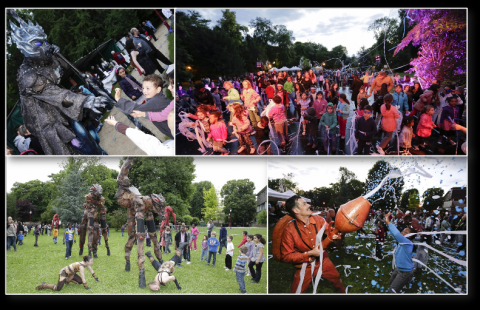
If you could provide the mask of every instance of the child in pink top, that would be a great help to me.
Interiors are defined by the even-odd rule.
[[[192,242],[194,245],[194,251],[198,250],[197,249],[197,237],[199,233],[198,229],[197,229],[195,224],[192,224],[191,233],[192,238],[191,239],[190,248],[192,248]]]
[[[234,116],[229,124],[236,127],[236,132],[238,135],[238,139],[240,146],[238,150],[238,154],[244,151],[247,143],[250,148],[250,154],[252,154],[256,151],[253,143],[250,137],[252,131],[252,127],[248,118],[247,113],[244,109],[242,105],[235,103],[233,106],[234,112]]]
[[[382,120],[381,123],[382,128],[385,132],[385,136],[377,147],[380,154],[384,155],[385,153],[383,149],[387,146],[392,137],[393,133],[397,126],[396,119],[400,118],[400,115],[397,110],[396,107],[391,104],[393,101],[393,97],[390,93],[384,96],[384,103],[381,107]]]
[[[276,104],[268,112],[268,117],[274,121],[275,125],[275,130],[279,139],[280,143],[279,147],[283,148],[286,144],[286,140],[288,136],[288,131],[287,122],[284,110],[285,108],[279,95],[275,95],[272,100]]]
[[[228,155],[229,152],[222,146],[226,143],[227,135],[227,128],[223,120],[218,119],[222,117],[222,113],[220,111],[210,112],[209,118],[210,126],[210,132],[207,137],[213,139],[213,150],[216,151],[221,152],[221,155]]]
[[[421,114],[419,122],[417,127],[417,131],[418,141],[420,146],[425,147],[424,137],[425,138],[429,137],[431,136],[431,132],[433,128],[437,127],[433,121],[432,116],[435,112],[434,107],[431,105],[426,105],[424,108],[423,113]]]

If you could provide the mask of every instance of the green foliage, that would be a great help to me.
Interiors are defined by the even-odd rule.
[[[267,224],[267,212],[266,210],[262,210],[257,214],[256,219],[257,224]]]
[[[270,179],[269,177],[268,184],[268,188],[272,189],[273,190],[283,192],[289,190],[296,192],[298,184],[298,182],[294,182],[293,179],[293,173],[289,173],[287,174],[283,174],[283,178],[277,179]]]
[[[37,212],[36,207],[29,201],[30,200],[26,198],[24,199],[17,199],[16,204],[17,211],[17,215],[20,221],[24,222],[30,220],[30,212],[32,212],[32,221],[34,221],[33,214],[34,216]]]
[[[54,214],[55,216],[55,212],[53,209],[54,201],[52,200],[47,206],[46,210],[41,214],[41,221],[44,222],[49,223],[52,221]]]
[[[127,222],[127,210],[126,208],[122,208],[109,213],[107,213],[111,215],[110,216],[109,224],[111,228],[115,228],[117,232],[121,227],[123,225]]]
[[[50,201],[55,195],[56,190],[55,185],[51,182],[44,182],[37,180],[33,180],[25,183],[21,183],[15,182],[11,190],[11,194],[12,193],[16,199],[28,199],[36,208],[35,216],[32,213],[32,220],[36,221],[40,220],[41,215],[46,209]]]
[[[363,183],[357,180],[355,175],[356,174],[344,167],[339,168],[340,175],[338,181],[335,183],[331,183],[332,187],[335,191],[336,197],[334,201],[337,207],[349,201],[360,196],[363,190]]]
[[[200,222],[199,218],[195,217],[192,217],[191,224],[195,224],[197,227],[200,223]]]
[[[432,210],[436,210],[438,207],[443,208],[444,202],[444,190],[441,188],[428,188],[423,194],[422,196],[423,200],[423,208],[430,211]],[[437,195],[441,197],[437,199],[432,199],[432,197]]]
[[[86,185],[80,170],[71,170],[67,175],[62,184],[58,188],[60,194],[54,204],[53,209],[59,216],[62,223],[73,222],[81,222],[83,214],[83,209],[84,197],[88,192],[89,185]]]
[[[214,185],[209,181],[202,181],[191,184],[195,187],[195,191],[190,201],[190,214],[194,217],[202,218],[202,215],[201,210],[204,206],[204,189],[208,189]]]
[[[394,209],[400,199],[402,189],[404,184],[403,177],[394,179],[390,179],[373,195],[368,199],[372,204],[372,208],[383,210],[387,212]],[[367,180],[365,182],[365,189],[364,194],[368,193],[376,187],[385,177],[388,173],[397,168],[383,160],[378,160],[368,172]]]
[[[203,196],[204,194],[204,208],[202,208],[202,213],[204,220],[207,219],[211,219],[215,220],[218,219],[218,216],[221,211],[218,206],[218,202],[217,193],[214,186],[212,185],[208,190],[204,188]]]
[[[129,173],[129,177],[132,185],[138,188],[142,195],[157,194],[162,194],[166,201],[167,206],[170,205],[177,216],[181,215],[188,214],[189,202],[195,190],[192,181],[195,177],[195,168],[192,157],[136,157],[133,161],[133,165]],[[121,160],[120,166],[124,163]]]
[[[413,207],[413,205],[415,202],[416,201],[411,201],[412,198],[420,198],[415,196],[419,196],[419,192],[418,189],[412,188],[414,189],[409,189],[404,192],[403,193],[401,197],[400,206],[403,209],[410,208],[411,204]],[[417,203],[414,209],[418,207],[419,205],[419,199],[416,200]]]
[[[192,221],[192,217],[190,215],[186,215],[183,217],[183,221],[184,221],[186,225],[191,225]]]
[[[232,210],[232,225],[234,225],[252,222],[255,218],[256,212],[256,197],[254,193],[255,187],[254,183],[248,179],[244,179],[240,180],[230,180],[221,188],[221,196],[225,197],[224,202],[224,213],[229,214],[231,208]]]
[[[6,213],[7,217],[12,217],[12,219],[16,219],[17,218],[17,214],[16,199],[15,195],[12,193],[7,193],[6,196]]]

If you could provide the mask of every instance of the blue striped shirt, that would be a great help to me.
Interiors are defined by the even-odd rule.
[[[246,265],[248,261],[248,257],[245,255],[243,254],[239,256],[238,255],[237,260],[234,269],[237,272],[241,273],[245,273],[246,269]]]

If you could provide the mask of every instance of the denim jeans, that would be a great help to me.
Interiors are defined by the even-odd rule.
[[[16,242],[15,238],[17,237],[14,236],[7,236],[7,250],[10,250],[10,248],[13,244],[13,246],[16,251]]]
[[[212,255],[213,256],[213,260],[212,265],[215,266],[216,260],[216,253],[215,251],[213,252],[209,252],[208,261],[207,259],[207,264],[210,264],[211,260]]]
[[[289,104],[290,102],[293,106],[295,110],[296,107],[296,103],[294,99],[295,99],[295,93],[293,92],[289,94],[288,93],[289,100]]]
[[[218,254],[221,254],[222,248],[222,247],[226,247],[224,248],[228,247],[226,245],[226,239],[222,239],[220,242],[219,251],[218,249]]]
[[[171,249],[170,251],[169,247],[171,243],[171,241],[165,241],[165,253],[171,253]]]
[[[122,237],[124,237],[124,231],[122,231]]]
[[[318,144],[316,143],[317,138],[316,134],[308,134],[309,140],[308,138],[309,143],[312,143],[314,145]]]
[[[54,237],[53,240],[56,245],[57,242],[57,238],[59,237]]]
[[[204,249],[202,249],[201,258],[200,260],[202,261],[205,256],[205,261],[207,261],[208,252],[208,248]]]
[[[236,272],[236,277],[238,284],[239,282],[240,289],[242,292],[242,293],[246,292],[245,285],[245,272],[241,273],[237,271]]]
[[[73,244],[73,240],[67,240],[66,243],[66,258],[70,257],[71,256],[71,252]]]
[[[324,134],[324,140],[323,138],[324,144],[324,149],[327,153],[328,151],[328,147],[331,149],[330,150],[330,154],[333,154],[335,152],[336,148],[336,139],[335,134],[330,134],[328,130],[327,132],[325,129]],[[330,148],[329,145],[329,144],[330,142]]]

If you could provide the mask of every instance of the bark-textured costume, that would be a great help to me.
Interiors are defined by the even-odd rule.
[[[94,184],[90,189],[91,192],[85,196],[84,211],[83,219],[79,227],[80,239],[79,247],[80,247],[79,255],[83,254],[85,240],[87,229],[88,231],[88,247],[89,255],[91,256],[93,250],[93,257],[98,258],[97,254],[98,234],[99,228],[97,208],[98,206],[100,213],[100,220],[102,232],[107,250],[107,255],[110,256],[110,251],[108,243],[108,237],[106,223],[106,208],[104,205],[105,199],[102,195],[102,187],[98,184]]]
[[[145,228],[146,224],[148,232],[154,246],[154,253],[160,263],[163,263],[162,256],[158,240],[153,216],[153,212],[157,213],[162,222],[165,217],[164,213],[165,205],[165,200],[161,194],[141,195],[137,188],[130,185],[128,174],[133,162],[133,157],[128,157],[122,166],[119,176],[117,178],[118,191],[115,195],[120,205],[127,208],[127,222],[128,240],[125,246],[125,258],[126,260],[125,271],[130,271],[130,256],[135,238],[137,242],[137,253],[138,257],[137,262],[140,270],[139,275],[139,288],[146,288],[144,264],[145,260],[144,250]]]
[[[17,79],[20,95],[22,116],[26,127],[34,136],[38,138],[43,150],[46,155],[69,155],[87,152],[98,155],[105,153],[82,126],[80,131],[75,126],[83,117],[84,108],[92,109],[95,113],[101,113],[94,107],[104,107],[106,99],[102,97],[89,97],[82,94],[78,94],[58,86],[63,69],[68,68],[68,64],[62,59],[56,55],[59,51],[59,47],[48,43],[46,35],[40,25],[34,25],[29,19],[28,24],[19,17],[13,9],[7,12],[19,22],[19,27],[10,21],[12,40],[25,56],[24,61],[17,73]]]

